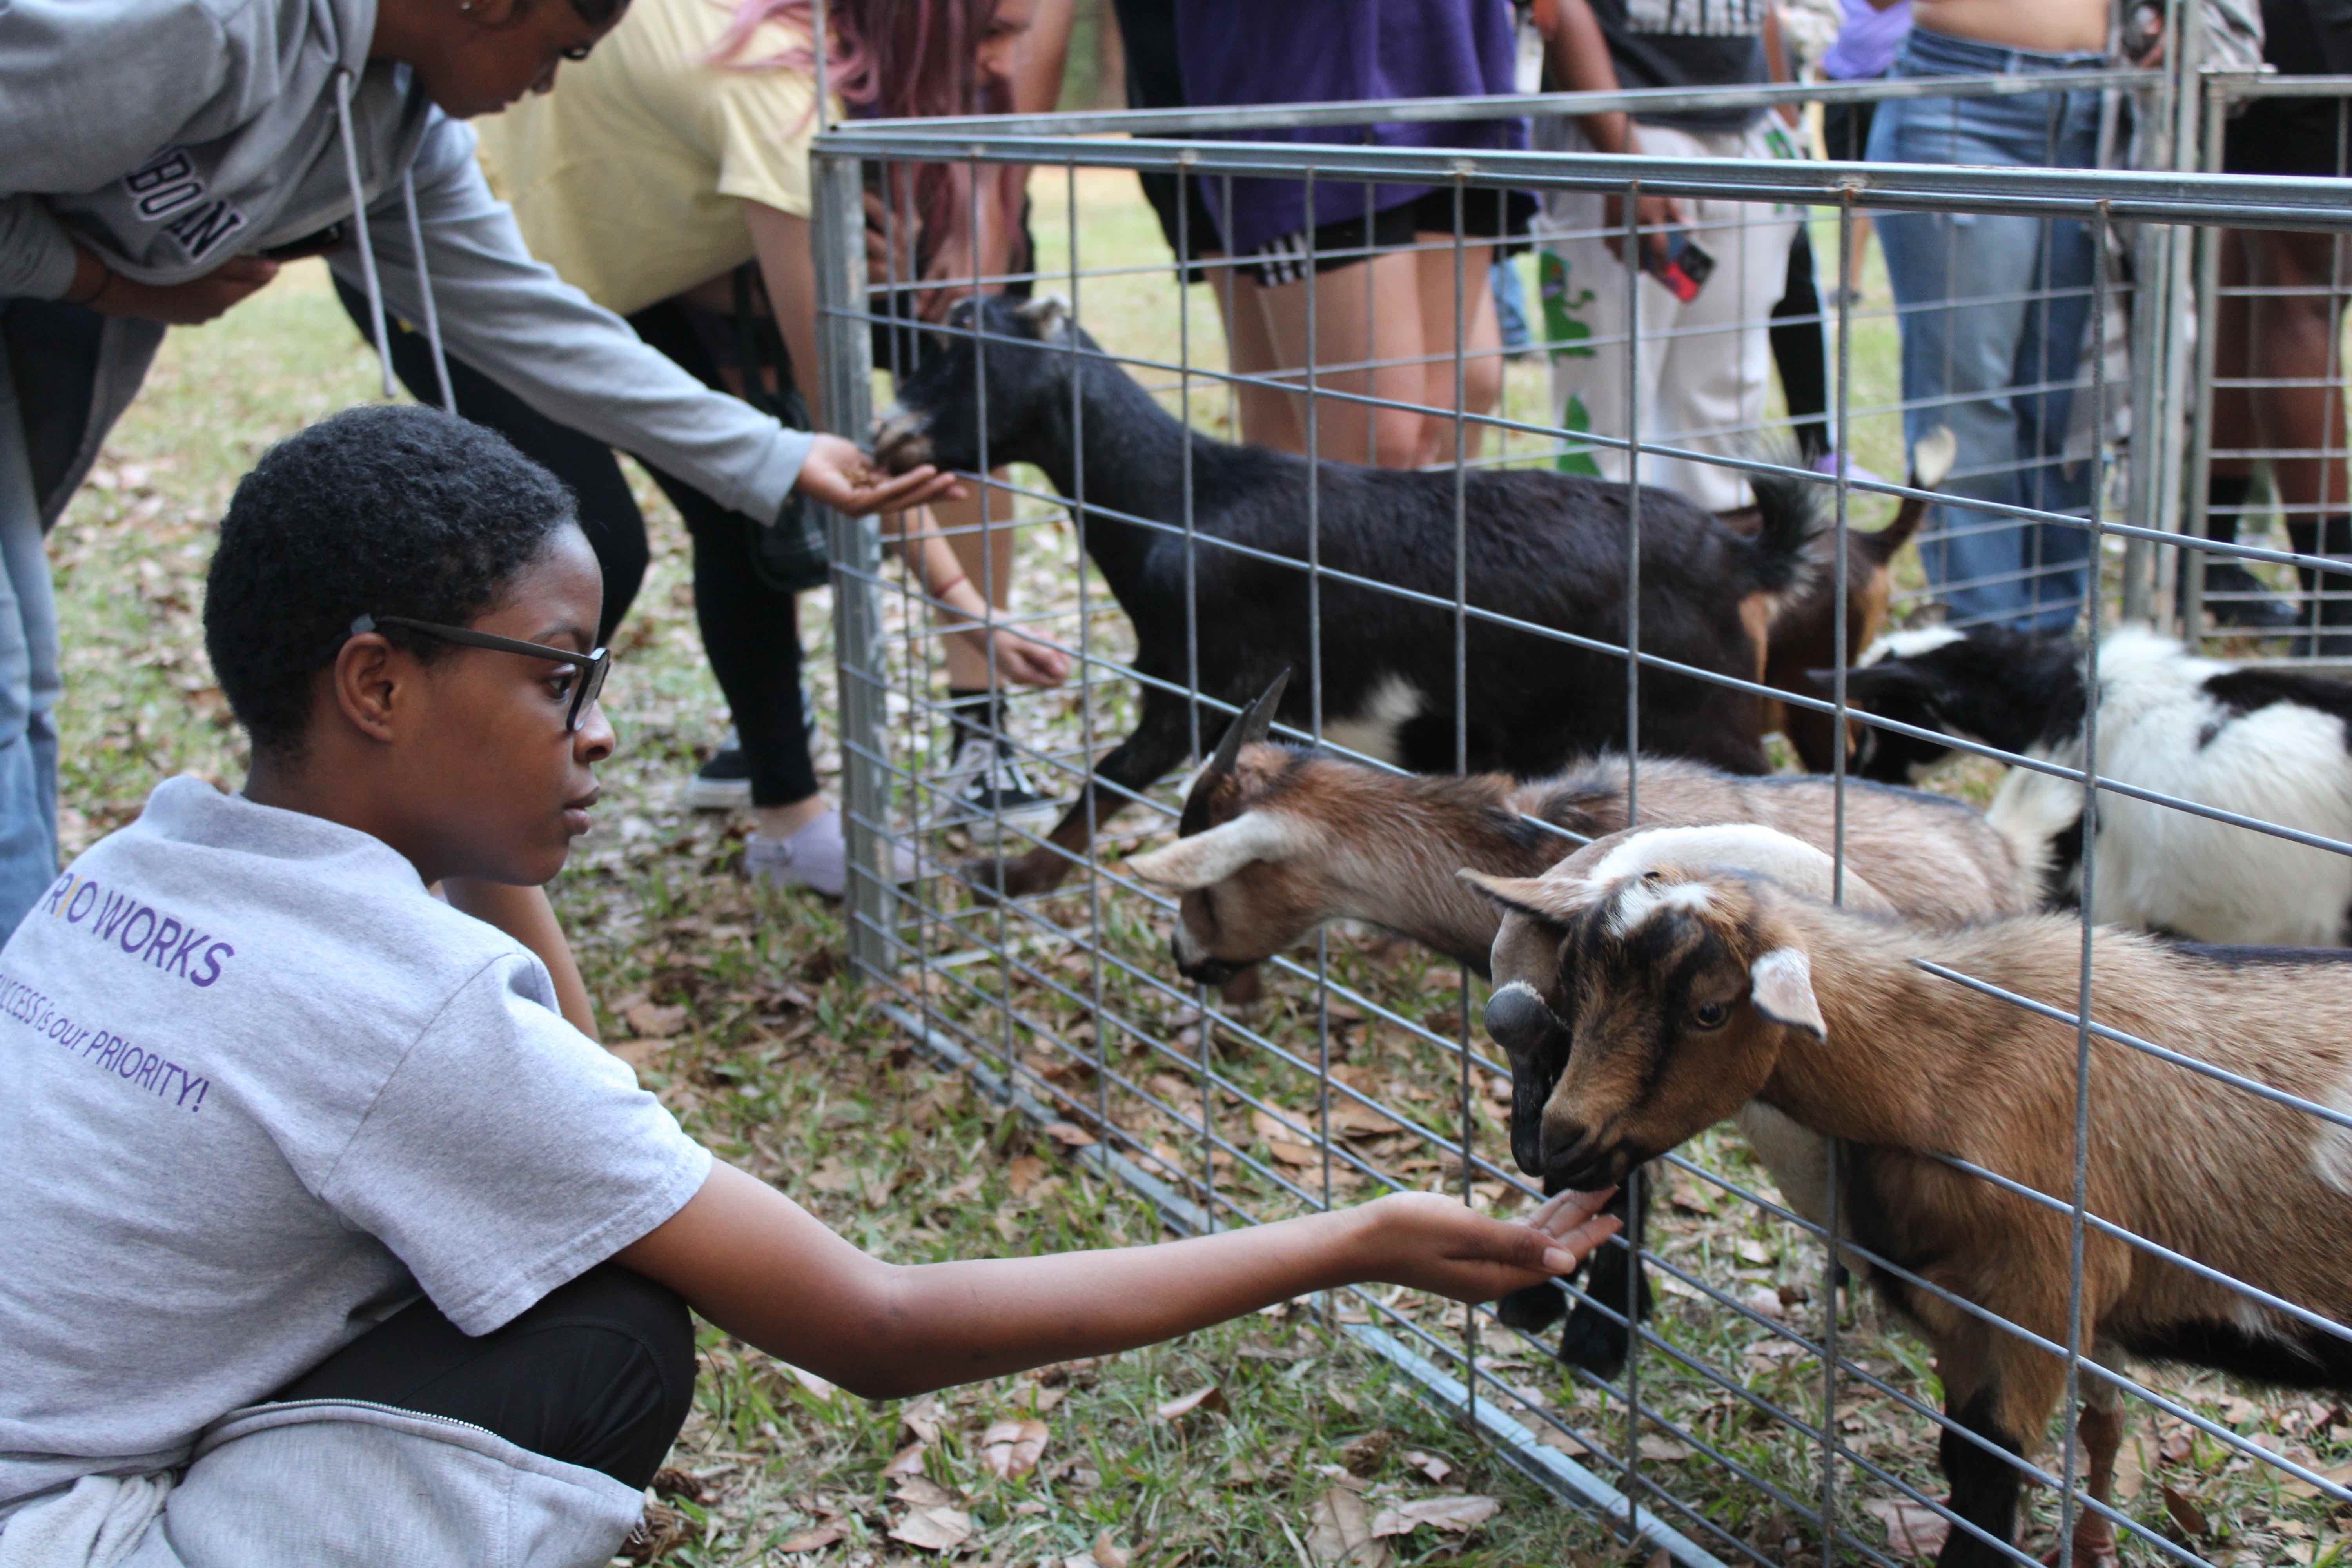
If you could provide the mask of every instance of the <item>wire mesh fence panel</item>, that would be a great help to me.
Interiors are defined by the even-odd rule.
[[[2189,245],[2235,227],[2333,244],[2352,216],[2335,181],[2065,167],[2047,101],[2145,79],[2087,69],[2032,83],[1947,72],[1832,90],[1920,110],[1906,147],[1996,105],[2042,117],[2042,168],[1385,146],[1221,140],[1233,130],[1360,125],[1366,106],[868,124],[819,141],[827,411],[865,437],[878,369],[892,373],[877,460],[963,473],[971,501],[933,520],[992,605],[990,637],[958,623],[938,582],[887,570],[872,524],[835,527],[856,959],[910,1037],[1021,1107],[1070,1157],[1150,1195],[1172,1226],[1197,1232],[1422,1188],[1511,1214],[1561,1188],[1622,1184],[1629,1227],[1582,1275],[1472,1312],[1397,1289],[1337,1290],[1317,1308],[1563,1495],[1682,1563],[2098,1561],[2327,1561],[2352,1500],[2352,1062],[2334,1025],[2352,975],[2329,956],[2204,952],[2094,925],[2105,920],[2208,941],[2337,947],[2352,897],[2352,826],[2309,801],[2352,799],[2340,689],[2205,663],[2135,625],[2068,642],[2084,606],[2166,605],[2181,480],[2223,450],[2185,397],[2151,408],[2147,388],[2207,384],[2198,334],[2129,324],[2193,289]],[[1816,262],[1812,307],[1780,312],[1821,372],[1808,405],[1771,407],[1760,391],[1800,236]],[[1234,256],[1222,237],[1252,183],[1286,182],[1341,216]],[[910,210],[945,181],[976,212],[991,189],[1026,191],[1024,237],[917,229]],[[1842,274],[1867,219],[1927,282],[1874,308]],[[1671,97],[1381,104],[1378,120],[1579,113]],[[1497,264],[1538,283],[1535,338],[1516,360],[1487,312]],[[1923,587],[1947,617],[1867,667],[1858,658]],[[1678,367],[1728,367],[1731,391],[1663,397]],[[1020,687],[1035,644],[1073,661],[1067,684]],[[1811,90],[1682,96],[1770,114]],[[1996,224],[2012,236],[2003,274],[1962,255]],[[1964,343],[1976,314],[2008,321],[2002,353]],[[2107,258],[2181,258],[2161,279]],[[2110,416],[2143,404],[2123,450]]]

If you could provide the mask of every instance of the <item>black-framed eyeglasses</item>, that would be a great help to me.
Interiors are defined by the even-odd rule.
[[[583,671],[574,685],[566,721],[567,731],[577,732],[587,708],[599,699],[612,664],[611,648],[599,647],[584,654],[554,647],[403,616],[362,615],[352,623],[351,635],[357,636],[377,630],[381,626],[395,626],[456,644],[571,664]]]

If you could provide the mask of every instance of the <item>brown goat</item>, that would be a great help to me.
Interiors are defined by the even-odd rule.
[[[1856,664],[1884,631],[1892,586],[1892,562],[1916,534],[1927,513],[1927,502],[1905,497],[1890,524],[1873,532],[1848,527],[1846,647],[1838,648],[1835,632],[1836,593],[1832,575],[1825,573],[1809,595],[1781,609],[1769,626],[1762,683],[1778,690],[1812,694],[1818,689],[1812,671]],[[1781,731],[1808,771],[1825,773],[1836,764],[1833,716],[1764,697],[1760,727],[1763,732]],[[1914,489],[1937,490],[1948,475],[1957,454],[1957,439],[1948,427],[1940,427],[1920,440],[1913,451],[1911,484]],[[1850,721],[1848,752],[1853,744]]]
[[[1345,918],[1374,923],[1486,972],[1502,918],[1494,903],[1457,879],[1461,868],[1503,878],[1535,877],[1575,852],[1581,842],[1626,828],[1629,765],[1622,754],[1604,754],[1547,779],[1520,783],[1505,775],[1401,776],[1315,750],[1247,741],[1202,771],[1188,795],[1181,839],[1129,861],[1129,870],[1150,886],[1182,895],[1172,955],[1187,978],[1215,984],[1301,942],[1323,922]],[[1957,922],[2033,909],[2032,892],[2008,844],[1970,807],[1948,796],[1847,780],[1845,832],[1848,856],[1908,913],[1932,922]],[[1642,758],[1637,805],[1643,826],[1762,823],[1828,849],[1836,836],[1836,796],[1832,779],[1822,775],[1738,776],[1680,759]]]
[[[2067,1205],[2074,1191],[2077,1031],[1922,970],[1926,960],[2073,1014],[2083,932],[2073,920],[2034,915],[1937,933],[1832,907],[1744,871],[1691,866],[1652,869],[1600,889],[1570,916],[1559,947],[1573,1041],[1539,1123],[1548,1185],[1600,1187],[1756,1100],[1843,1143],[1850,1235],[1877,1258],[2052,1342],[2068,1339],[2071,1217],[1946,1163],[1953,1155]],[[2090,1040],[2088,1208],[2107,1223],[2338,1323],[2352,1322],[2352,1131],[2174,1065],[2125,1043]],[[2331,952],[2189,947],[2104,929],[2092,939],[2096,1022],[2305,1100],[2352,1110],[2352,961]],[[2067,1377],[2063,1360],[1875,1267],[1873,1282],[1933,1341],[1952,1424],[1940,1444],[1957,1527],[1938,1560],[1947,1568],[2002,1563],[2014,1531],[2020,1458],[2038,1450]],[[2352,1390],[2352,1343],[2093,1227],[2084,1237],[2081,1331],[2103,1365],[2125,1355],[2195,1364],[2289,1385]],[[2116,1390],[2091,1373],[2082,1424],[2092,1497],[2105,1502],[2122,1423]],[[2105,1514],[2086,1508],[2077,1519],[2076,1561],[2112,1563],[2116,1547]]]
[[[1644,827],[1598,839],[1532,879],[1498,878],[1466,868],[1462,876],[1503,906],[1487,971],[1496,988],[1486,1009],[1486,1028],[1508,1055],[1513,1077],[1511,1142],[1515,1159],[1528,1175],[1545,1175],[1538,1141],[1539,1113],[1569,1056],[1566,1017],[1573,1008],[1558,964],[1561,933],[1596,893],[1589,879],[1598,868],[1617,867],[1619,846],[1675,839],[1679,832],[1763,835],[1788,842],[1794,861],[1774,863],[1824,899],[1840,890],[1828,853],[1834,844],[1833,794],[1824,787],[1815,813],[1758,810],[1738,827],[1675,829],[1649,813],[1644,781]],[[1958,925],[2035,909],[2032,883],[2007,841],[1974,813],[1944,797],[1901,792],[1893,797],[1857,794],[1849,780],[1844,896],[1854,907],[1885,909],[1929,925]],[[1635,1261],[1646,1234],[1647,1184],[1636,1184],[1624,1203],[1624,1237],[1595,1256],[1585,1291],[1560,1333],[1560,1359],[1607,1374],[1623,1361],[1630,1334],[1612,1309],[1629,1299],[1633,1315],[1647,1316],[1652,1299]],[[1821,1224],[1826,1216],[1826,1159],[1818,1145],[1761,1111],[1742,1117],[1742,1128],[1796,1212]],[[1559,1310],[1559,1293],[1543,1286],[1507,1300],[1505,1321],[1529,1330],[1544,1327]]]

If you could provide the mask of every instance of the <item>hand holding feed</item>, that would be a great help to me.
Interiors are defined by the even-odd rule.
[[[1503,1221],[1483,1215],[1454,1198],[1437,1194],[1399,1193],[1376,1200],[1359,1210],[1371,1232],[1363,1277],[1473,1302],[1491,1300],[1573,1271],[1589,1253],[1621,1228],[1618,1219],[1598,1214],[1614,1189],[1591,1194],[1563,1193],[1548,1201],[1524,1221]]]
[[[955,478],[926,464],[899,476],[885,478],[876,469],[867,455],[844,437],[819,433],[803,464],[794,488],[821,503],[850,516],[905,510],[936,499],[961,499],[964,492]]]

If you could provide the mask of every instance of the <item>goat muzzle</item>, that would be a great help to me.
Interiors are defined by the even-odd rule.
[[[1188,957],[1180,935],[1171,935],[1170,945],[1172,962],[1184,979],[1196,984],[1223,987],[1253,965],[1248,963],[1211,957]]]
[[[1602,1142],[1592,1129],[1560,1129],[1565,1138],[1548,1126],[1544,1134],[1543,1187],[1547,1197],[1565,1191],[1591,1192],[1616,1184],[1625,1172],[1640,1163],[1639,1154],[1620,1142]]]
[[[873,455],[877,464],[891,474],[903,474],[932,461],[933,452],[929,434],[929,416],[895,405],[877,420],[873,434]]]

